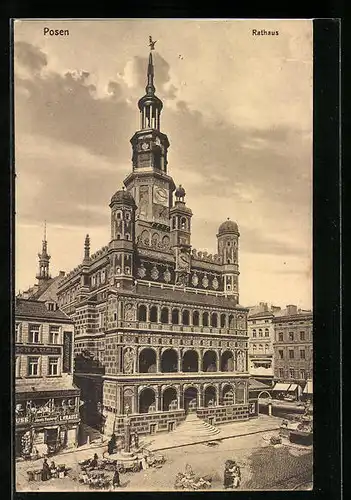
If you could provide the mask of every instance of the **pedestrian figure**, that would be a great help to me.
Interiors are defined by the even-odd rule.
[[[53,477],[57,477],[57,469],[56,465],[54,461],[52,461],[50,465],[50,470],[52,478]]]
[[[134,444],[136,449],[140,448],[139,447],[139,436],[137,432],[135,432],[134,435]]]
[[[50,479],[51,477],[51,472],[49,466],[47,462],[47,460],[45,457],[43,464],[41,473],[41,477],[42,481],[46,481]]]
[[[113,487],[120,487],[120,477],[119,472],[117,467],[116,467],[113,478],[112,483]]]
[[[90,467],[93,468],[97,467],[98,463],[98,455],[95,453],[93,458],[91,462],[90,463]]]

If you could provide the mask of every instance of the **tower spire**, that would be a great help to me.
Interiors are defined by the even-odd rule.
[[[44,234],[42,242],[42,249],[41,253],[38,253],[39,261],[39,271],[36,277],[39,285],[44,281],[50,279],[49,270],[49,262],[51,257],[48,253],[47,248],[46,223],[46,219],[44,222]]]
[[[152,53],[150,50],[149,59],[147,73],[147,85],[145,89],[148,96],[152,96],[155,94],[154,77],[154,70]]]
[[[160,130],[160,116],[163,105],[162,101],[155,95],[156,89],[154,83],[154,66],[152,53],[156,41],[153,41],[151,36],[149,36],[149,43],[150,51],[147,70],[147,84],[145,88],[146,94],[139,100],[138,105],[141,117],[141,130],[148,129]]]
[[[89,234],[87,234],[85,239],[84,250],[84,261],[88,261],[90,258],[90,239]]]

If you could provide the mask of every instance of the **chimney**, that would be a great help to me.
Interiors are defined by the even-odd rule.
[[[287,314],[288,316],[292,315],[296,315],[297,313],[297,306],[295,305],[287,305],[286,308]]]
[[[61,277],[65,276],[65,271],[61,271],[63,270],[59,271],[59,276]]]

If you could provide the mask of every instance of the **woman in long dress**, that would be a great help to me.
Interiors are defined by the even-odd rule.
[[[51,477],[51,472],[49,466],[47,462],[47,459],[44,459],[41,475],[41,477],[42,481],[46,481],[50,479]]]

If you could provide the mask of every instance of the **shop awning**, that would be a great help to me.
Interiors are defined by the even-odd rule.
[[[291,384],[281,383],[276,383],[272,390],[277,391],[287,391],[289,389],[290,385]]]
[[[308,380],[305,387],[303,391],[304,394],[313,394],[313,384],[312,380]]]
[[[289,393],[291,391],[293,391],[297,390],[298,386],[297,384],[291,384],[289,388],[288,389]]]

